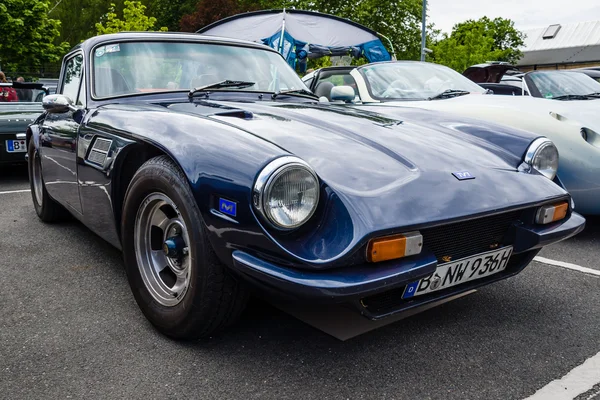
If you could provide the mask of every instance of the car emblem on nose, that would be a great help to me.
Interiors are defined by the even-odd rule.
[[[457,172],[453,172],[452,175],[456,177],[459,180],[466,180],[475,179],[475,176],[473,175],[468,171],[461,171]]]

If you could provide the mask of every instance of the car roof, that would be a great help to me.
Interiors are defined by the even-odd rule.
[[[276,50],[263,44],[244,40],[205,35],[195,33],[173,32],[121,32],[119,33],[100,35],[92,37],[73,47],[71,51],[81,48],[86,52],[98,45],[105,43],[110,43],[126,41],[164,41],[185,42],[208,43],[228,44],[241,46],[258,48],[275,52]]]

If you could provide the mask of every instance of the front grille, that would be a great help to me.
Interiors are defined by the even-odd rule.
[[[463,284],[420,296],[409,298],[411,299],[401,299],[405,289],[404,286],[366,297],[361,300],[362,305],[371,316],[382,316],[393,312],[407,308],[411,302],[423,302],[443,295],[447,293],[457,291]],[[466,284],[471,284],[483,283],[490,280],[497,279],[499,276],[513,273],[525,261],[527,257],[530,257],[530,252],[523,253],[512,255],[505,270],[497,275],[491,275],[488,277],[468,282]]]
[[[505,239],[506,234],[512,223],[519,219],[523,211],[514,211],[491,216],[424,229],[419,230],[423,236],[423,248],[432,251],[440,263],[455,260],[491,250],[502,245],[506,245],[510,244]]]

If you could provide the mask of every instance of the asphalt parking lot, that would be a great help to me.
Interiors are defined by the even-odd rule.
[[[178,343],[161,336],[145,320],[134,301],[125,278],[120,253],[75,221],[48,226],[38,220],[31,204],[25,168],[0,168],[0,270],[2,286],[0,297],[0,397],[5,399],[78,398],[355,399],[504,399],[600,399],[600,377],[592,382],[600,371],[600,271],[600,233],[600,219],[588,219],[587,230],[571,240],[548,247],[540,254],[548,263],[534,262],[522,274],[485,288],[473,294],[342,343],[263,302],[253,301],[240,323],[223,336],[193,343]],[[573,384],[583,391],[582,380],[589,384],[583,392],[573,391]]]

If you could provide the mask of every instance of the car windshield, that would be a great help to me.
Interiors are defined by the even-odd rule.
[[[444,66],[429,63],[413,62],[392,62],[390,63],[373,64],[360,68],[359,70],[367,82],[371,96],[379,100],[422,100],[434,97],[446,91],[465,91],[473,93],[486,93],[484,89],[467,78],[453,70]]]
[[[43,89],[36,87],[31,87],[32,85],[25,83],[15,83],[13,84],[10,83],[6,84],[0,84],[0,104],[18,102],[20,103],[41,102],[46,93]]]
[[[540,71],[527,74],[529,79],[528,84],[533,84],[539,92],[541,97],[550,99],[568,95],[575,96],[583,96],[595,93],[600,93],[600,84],[590,77],[582,73],[577,72],[555,71]]]
[[[230,91],[257,91],[276,92],[281,90],[304,89],[308,90],[305,85],[278,53],[261,49],[229,45],[203,43],[157,42],[122,42],[96,47],[93,56],[93,92],[95,96],[101,98],[142,93],[168,91],[187,90],[213,84],[227,80],[234,81],[254,82],[251,86],[225,88]],[[220,88],[210,90],[225,90]]]

